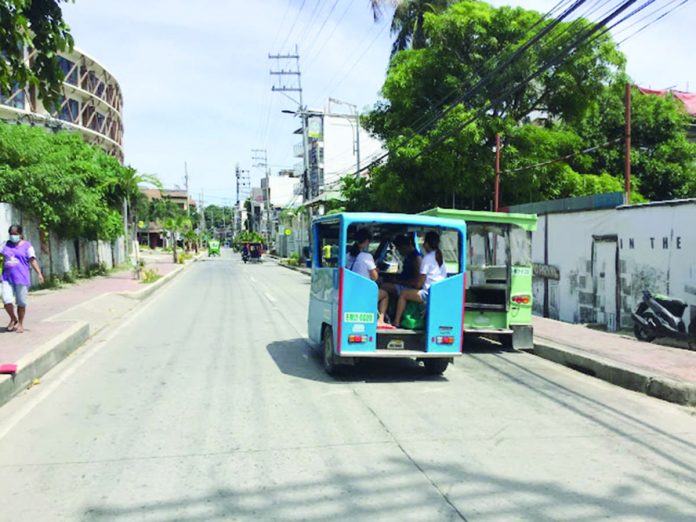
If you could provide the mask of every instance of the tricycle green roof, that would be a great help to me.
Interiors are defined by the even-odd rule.
[[[535,231],[537,227],[537,214],[532,214],[510,213],[498,212],[449,209],[437,207],[420,213],[421,215],[474,222],[498,223],[503,224],[513,224],[519,226],[527,231]]]

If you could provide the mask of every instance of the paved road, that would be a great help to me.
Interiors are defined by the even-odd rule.
[[[440,378],[427,377],[414,363],[375,360],[335,381],[326,377],[304,340],[309,278],[271,264],[245,265],[228,256],[196,264],[118,328],[95,339],[36,386],[0,410],[0,520],[179,521],[246,520],[587,520],[696,520],[696,421],[694,412],[612,386],[526,354],[479,351],[461,359]]]

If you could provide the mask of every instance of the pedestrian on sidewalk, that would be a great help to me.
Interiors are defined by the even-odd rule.
[[[30,267],[36,271],[40,284],[45,281],[40,267],[36,259],[34,247],[23,238],[23,228],[19,225],[13,225],[8,229],[9,239],[1,250],[4,262],[2,267],[1,292],[5,310],[10,317],[10,321],[6,329],[8,332],[15,331],[20,334],[24,332],[23,322],[25,317],[29,287],[31,286]]]

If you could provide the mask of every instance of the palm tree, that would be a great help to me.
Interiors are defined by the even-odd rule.
[[[392,56],[398,51],[410,48],[417,49],[425,47],[426,41],[424,30],[424,16],[426,12],[441,13],[457,0],[370,0],[374,20],[379,21],[387,8],[394,7],[394,13],[391,24],[391,33],[396,36],[392,48]]]
[[[192,220],[183,212],[178,212],[177,214],[166,219],[163,224],[163,228],[169,232],[173,241],[173,259],[174,263],[178,263],[177,244],[177,236],[182,232],[185,236],[192,228]]]
[[[129,244],[136,239],[137,221],[133,208],[133,203],[139,192],[141,184],[147,184],[152,185],[162,191],[163,186],[161,182],[156,176],[147,174],[142,174],[132,167],[128,166],[123,169],[123,174],[119,181],[119,187],[120,191],[123,196],[123,213],[125,237],[130,239]],[[132,232],[129,232],[128,223],[128,217],[131,213]]]

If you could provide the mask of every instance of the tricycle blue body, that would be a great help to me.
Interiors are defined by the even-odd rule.
[[[407,357],[423,360],[428,368],[441,370],[432,373],[441,373],[453,357],[461,355],[463,344],[463,331],[466,264],[466,224],[461,221],[415,215],[383,213],[341,213],[317,218],[312,224],[312,274],[308,321],[308,333],[311,341],[323,348],[325,369],[331,374],[337,365],[354,363],[356,358],[371,357]],[[348,250],[353,235],[358,228],[369,228],[378,245],[373,256],[379,268],[386,266],[392,238],[399,234],[412,234],[415,242],[427,231],[435,230],[448,239],[445,254],[448,270],[447,278],[431,285],[424,309],[425,317],[424,328],[419,331],[400,329],[377,329],[378,283],[349,270],[347,266]],[[332,258],[326,258],[327,245],[331,246]]]

